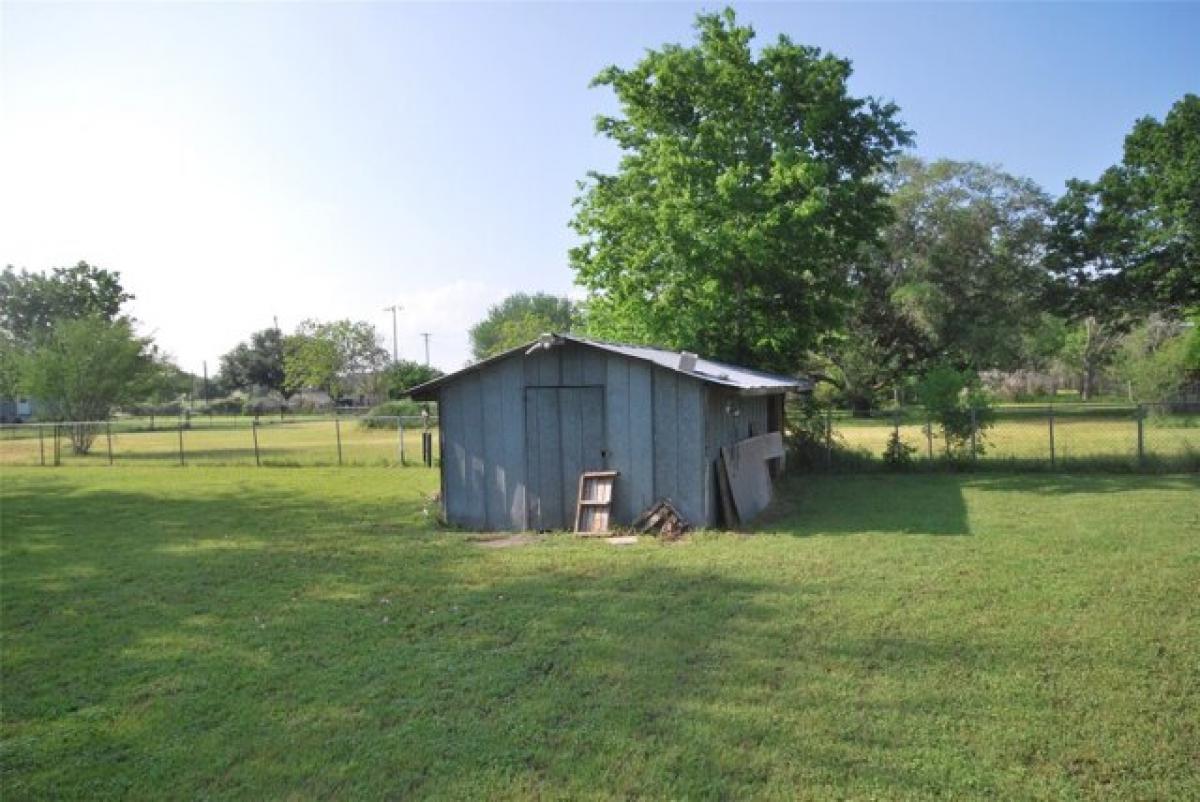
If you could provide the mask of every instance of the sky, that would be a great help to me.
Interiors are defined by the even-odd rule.
[[[382,308],[400,303],[398,349],[403,358],[424,360],[422,332],[430,332],[430,360],[443,369],[457,369],[469,359],[468,328],[508,293],[526,290],[578,295],[566,257],[575,239],[568,226],[579,179],[616,165],[616,149],[594,134],[594,117],[616,109],[608,89],[589,89],[590,79],[606,65],[632,66],[647,49],[691,40],[694,14],[717,5],[668,4],[136,3],[38,4],[0,1],[0,263],[38,271],[84,261],[120,272],[141,327],[189,371],[215,371],[220,354],[276,320],[287,331],[304,319],[362,319],[376,324],[390,351],[392,319]],[[896,101],[921,157],[979,160],[1035,180],[1055,195],[1071,177],[1091,178],[1120,159],[1122,139],[1139,116],[1162,117],[1176,100],[1200,87],[1200,4],[777,4],[736,4],[741,21],[753,25],[760,45],[782,34],[853,60],[852,92]]]

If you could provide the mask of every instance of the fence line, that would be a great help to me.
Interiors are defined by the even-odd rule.
[[[284,419],[242,418],[197,426],[195,419],[176,419],[167,427],[160,420],[148,427],[138,419],[0,424],[0,466],[37,465],[41,466],[147,464],[251,465],[260,467],[278,465],[378,465],[402,467],[416,464],[432,467],[440,460],[436,448],[438,420],[435,416],[327,416]],[[410,450],[420,442],[422,459],[415,463],[409,459]]]
[[[826,411],[816,434],[808,439],[818,451],[802,459],[809,469],[868,469],[874,467],[961,467],[999,465],[1020,469],[1084,469],[1200,471],[1200,405],[1167,403],[1131,405],[1018,405],[959,410],[959,420],[943,421],[920,407],[895,408],[860,417]]]

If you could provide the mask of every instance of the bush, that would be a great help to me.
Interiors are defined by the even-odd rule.
[[[911,466],[917,448],[902,440],[898,432],[894,431],[889,437],[887,445],[883,454],[883,460],[890,468],[906,468]]]
[[[403,417],[409,418],[421,416],[423,410],[428,410],[431,418],[437,415],[436,404],[417,402],[410,399],[389,401],[371,408],[361,420],[361,425],[366,428],[395,428],[395,423],[388,418]]]
[[[985,448],[985,430],[993,425],[995,414],[987,394],[979,386],[977,377],[969,371],[960,371],[948,366],[938,366],[927,373],[918,388],[919,399],[940,427],[947,457],[957,459],[981,455]]]

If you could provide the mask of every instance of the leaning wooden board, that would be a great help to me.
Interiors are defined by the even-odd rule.
[[[617,471],[582,472],[580,479],[574,530],[578,533],[589,534],[607,534],[609,530],[613,491]]]
[[[769,505],[772,495],[772,484],[768,462],[785,456],[781,433],[775,432],[746,439],[720,449],[724,472],[722,479],[727,479],[729,492],[733,502],[733,515],[726,515],[727,519],[743,524],[752,520]]]

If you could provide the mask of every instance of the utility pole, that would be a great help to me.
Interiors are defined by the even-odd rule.
[[[429,342],[431,335],[428,331],[420,334],[424,338],[425,358],[425,365],[429,366],[430,362],[429,349]]]
[[[209,388],[208,381],[207,362],[206,359],[203,363],[203,394],[205,411],[207,411],[209,404]]]
[[[391,311],[393,319],[393,364],[398,363],[397,327],[397,313],[404,307],[395,304],[384,308],[383,311]]]

